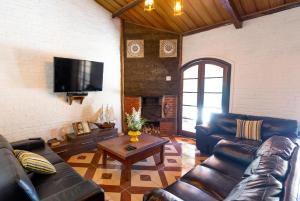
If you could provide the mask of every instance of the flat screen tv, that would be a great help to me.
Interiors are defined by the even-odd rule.
[[[103,68],[104,64],[102,62],[98,62],[83,60],[64,58],[54,57],[54,92],[83,92],[98,91],[102,91],[103,81]]]

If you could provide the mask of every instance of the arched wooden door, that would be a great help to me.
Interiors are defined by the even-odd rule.
[[[195,137],[195,125],[202,124],[208,122],[212,113],[227,113],[229,110],[230,86],[231,68],[230,64],[222,60],[211,58],[204,58],[191,61],[184,65],[181,70],[181,83],[179,111],[179,130],[183,136]]]

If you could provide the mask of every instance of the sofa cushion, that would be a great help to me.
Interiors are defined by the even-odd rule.
[[[257,156],[266,156],[277,155],[281,157],[286,160],[288,160],[291,156],[296,146],[291,140],[285,137],[281,136],[273,136],[267,140],[261,145],[257,151]]]
[[[55,167],[46,159],[42,156],[38,155],[38,154],[27,151],[19,150],[14,150],[14,152],[17,158],[24,168],[35,173],[42,174],[52,174],[56,172]]]
[[[236,135],[236,123],[237,125],[236,119],[246,119],[246,115],[236,114],[225,114],[222,113],[218,114],[212,114],[211,119],[209,124],[213,131],[213,133],[223,133],[229,135],[227,134],[234,136]]]
[[[263,141],[275,135],[290,137],[297,137],[298,135],[298,122],[295,120],[285,119],[269,117],[259,116],[255,116],[247,115],[247,119],[250,120],[263,120],[262,131],[262,139]]]
[[[239,180],[237,180],[214,169],[207,167],[199,165],[193,169],[183,176],[180,180],[190,184],[198,188],[204,189],[204,190],[208,192],[213,196],[217,198],[222,199],[226,197],[230,192],[234,186],[238,183]]]
[[[236,137],[239,138],[252,140],[261,141],[261,127],[263,122],[262,120],[254,121],[237,119],[237,126]]]
[[[222,140],[215,146],[214,151],[214,155],[224,157],[222,158],[227,158],[236,162],[238,162],[245,165],[248,165],[253,161],[255,157],[256,147],[251,146],[247,145],[243,145],[238,143],[236,143],[226,140]]]
[[[178,181],[174,183],[166,188],[165,190],[184,200],[193,201],[215,201],[220,200],[213,197],[204,190],[196,187],[192,185],[182,181]],[[159,199],[156,201],[160,201],[160,197]]]
[[[56,174],[48,175],[42,175],[34,174],[32,177],[32,182],[36,189],[38,194],[41,199],[45,198],[62,190],[70,187],[79,183],[84,179],[77,173],[67,164],[63,162],[61,163],[54,164],[56,170]],[[48,187],[51,186],[51,188]]]
[[[5,200],[14,201],[20,201],[18,200],[26,201],[30,200],[34,201],[38,201],[39,199],[35,189],[32,183],[25,172],[23,168],[10,150],[6,149],[0,149],[0,180],[1,198],[5,198]]]
[[[274,176],[277,180],[284,181],[286,175],[288,170],[288,161],[285,160],[278,156],[274,155],[270,156],[261,156],[256,158],[248,167],[245,172],[245,176],[249,176],[254,174],[265,175],[270,174]]]
[[[244,174],[244,172],[247,167],[239,162],[236,162],[228,158],[221,157],[219,156],[213,155],[211,156],[201,163],[202,166],[205,166],[218,171],[233,178],[237,180],[240,180]]]
[[[225,201],[256,201],[260,200],[267,201],[279,201],[281,190],[282,192],[282,184],[271,175],[250,175],[252,176],[246,178],[233,188],[229,195],[226,197]]]

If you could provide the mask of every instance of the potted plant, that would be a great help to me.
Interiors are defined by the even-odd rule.
[[[126,120],[128,128],[128,134],[130,137],[130,141],[133,142],[138,142],[138,136],[142,134],[141,133],[142,128],[146,121],[145,119],[141,118],[141,109],[137,110],[133,107],[132,110],[132,114],[127,114],[126,112]]]

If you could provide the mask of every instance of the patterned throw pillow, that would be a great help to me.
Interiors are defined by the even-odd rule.
[[[261,120],[256,121],[244,120],[237,119],[237,124],[236,137],[239,138],[248,139],[252,140],[261,141],[261,128],[263,121]]]
[[[16,157],[25,169],[40,174],[51,174],[56,173],[56,169],[55,168],[48,160],[43,157],[39,155],[28,151],[18,150],[14,150],[14,153]]]

